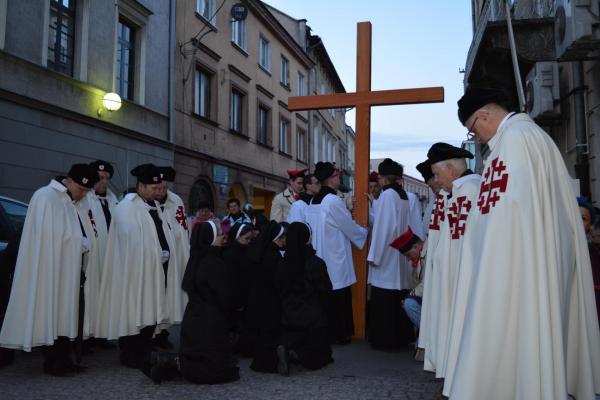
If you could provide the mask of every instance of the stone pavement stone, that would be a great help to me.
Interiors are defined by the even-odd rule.
[[[347,346],[334,346],[334,363],[319,371],[307,371],[293,364],[290,377],[282,377],[276,374],[257,373],[249,369],[250,359],[240,359],[241,381],[223,385],[193,385],[181,379],[157,385],[139,371],[119,366],[117,349],[107,350],[97,349],[93,354],[84,358],[83,363],[89,369],[84,373],[65,378],[57,378],[43,374],[41,366],[41,355],[38,350],[31,353],[19,353],[14,364],[0,370],[0,400],[20,399],[179,399],[193,399],[323,399],[441,399],[442,383],[429,373],[422,371],[422,364],[412,360],[412,351],[386,352],[372,350],[365,341],[356,341]]]

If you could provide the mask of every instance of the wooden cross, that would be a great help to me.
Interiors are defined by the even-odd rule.
[[[368,198],[363,194],[367,193],[370,155],[370,107],[375,106],[444,102],[444,87],[375,91],[371,91],[371,35],[372,27],[370,22],[362,22],[357,24],[357,68],[356,93],[339,93],[324,95],[292,97],[288,98],[288,109],[294,111],[356,107],[355,122],[356,132],[355,155],[355,208],[354,213],[357,224],[368,226]],[[365,338],[365,323],[367,263],[367,245],[361,250],[354,248],[353,258],[357,279],[357,283],[352,287],[353,310],[355,329],[355,337]]]

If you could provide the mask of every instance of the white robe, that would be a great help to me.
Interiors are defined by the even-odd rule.
[[[485,163],[479,199],[471,219],[463,247],[461,267],[471,270],[468,302],[465,313],[462,337],[450,392],[450,399],[528,399],[567,399],[567,392],[579,400],[594,398],[594,393],[600,393],[600,337],[588,248],[571,180],[562,158],[552,139],[525,114],[518,114],[504,120],[489,143],[490,153]]]
[[[82,267],[82,252],[83,236],[76,209],[64,186],[53,179],[48,185],[37,190],[31,199],[24,224],[9,303],[0,334],[0,347],[30,351],[35,346],[52,345],[58,336],[63,336],[73,339],[77,336],[78,320],[80,275]]]
[[[312,204],[307,207],[305,212],[306,220],[312,230],[312,243],[317,255],[325,261],[332,285],[334,290],[345,288],[355,283],[356,279],[352,256],[351,243],[361,249],[364,245],[368,234],[368,230],[354,222],[350,213],[343,202],[337,195],[327,194],[320,204]]]
[[[96,328],[96,336],[111,339],[138,334],[142,328],[157,324],[159,328],[165,328],[172,324],[181,322],[187,298],[181,287],[183,273],[177,260],[176,245],[169,224],[158,209],[163,222],[162,226],[170,249],[170,257],[168,262],[167,285],[165,290],[165,280],[161,257],[161,247],[155,225],[149,213],[150,206],[135,193],[130,193],[118,204],[113,213],[101,283]]]
[[[423,241],[428,236],[429,226],[430,221],[434,206],[436,197],[435,195],[431,196],[430,197],[426,208],[424,211],[421,224],[422,228],[422,232],[424,236]]]
[[[409,225],[413,233],[423,240],[424,238],[424,234],[422,226],[422,208],[419,200],[416,194],[411,192],[407,192],[407,197],[408,195],[410,213],[409,214]],[[405,258],[409,264],[410,264],[410,260]]]
[[[436,293],[433,288],[433,282],[434,257],[439,241],[442,227],[446,219],[445,213],[447,197],[448,193],[443,190],[436,194],[436,201],[430,220],[427,243],[423,294],[419,338],[419,347],[425,349],[424,360],[424,369],[430,371],[435,371],[435,350],[434,346],[435,342],[431,337],[435,332],[433,324],[433,304],[437,304]]]
[[[447,200],[446,213],[446,223],[440,233],[441,235],[435,253],[433,265],[433,285],[432,289],[435,294],[432,298],[432,317],[434,329],[431,333],[430,339],[434,340],[433,345],[436,370],[436,378],[446,377],[446,351],[448,343],[448,336],[452,320],[450,319],[451,307],[457,285],[456,278],[460,262],[459,256],[462,248],[465,233],[468,229],[469,217],[470,213],[476,206],[481,176],[476,174],[471,174],[457,179],[453,183],[452,197]],[[459,284],[461,290],[467,290]]]
[[[298,200],[293,203],[290,208],[288,214],[287,218],[287,222],[290,224],[294,222],[301,222],[305,223],[306,221],[305,212],[308,205],[304,200]]]
[[[389,245],[407,230],[409,217],[409,201],[401,198],[399,194],[391,187],[383,191],[375,204],[373,229],[371,235],[371,242],[367,260],[376,266],[369,266],[368,283],[378,288],[395,290],[412,289],[413,273],[413,268],[404,262],[406,258],[396,249]]]
[[[166,202],[162,205],[161,209],[171,229],[175,243],[175,248],[170,251],[177,251],[177,256],[178,270],[181,270],[184,274],[190,254],[189,233],[184,204],[181,197],[169,190],[168,189]]]

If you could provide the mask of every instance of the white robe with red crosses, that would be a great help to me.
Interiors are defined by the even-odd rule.
[[[481,176],[476,174],[471,174],[458,178],[453,182],[452,197],[447,199],[445,228],[440,233],[445,236],[440,239],[435,253],[433,273],[433,290],[435,294],[432,307],[433,326],[436,327],[429,339],[435,340],[433,345],[435,358],[434,363],[436,367],[436,377],[446,377],[446,353],[451,323],[451,311],[456,289],[463,290],[462,283],[457,281],[457,273],[460,266],[459,258],[463,243],[465,233],[469,228],[469,216],[477,201]]]
[[[432,325],[434,321],[432,318],[433,314],[432,305],[437,303],[436,295],[437,293],[434,289],[433,275],[434,263],[434,257],[439,241],[441,230],[446,220],[445,212],[447,197],[448,193],[441,189],[436,198],[430,221],[426,249],[425,274],[423,285],[423,294],[418,347],[425,349],[424,360],[424,369],[430,371],[435,371],[434,354],[435,354],[434,341],[430,338],[435,332],[436,327]]]
[[[461,341],[453,376],[446,379],[444,391],[452,399],[566,399],[569,393],[577,399],[592,399],[600,390],[600,336],[589,255],[582,223],[570,177],[560,154],[552,139],[525,114],[516,114],[501,123],[495,135],[489,142],[490,153],[485,162],[479,197],[470,216],[461,259],[461,268],[470,269],[470,280]]]

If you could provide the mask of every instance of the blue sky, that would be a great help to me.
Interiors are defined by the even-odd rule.
[[[456,117],[456,102],[463,93],[463,75],[458,71],[464,67],[472,36],[471,0],[440,0],[420,1],[398,0],[347,1],[325,0],[268,0],[265,2],[298,19],[306,19],[314,34],[321,37],[347,91],[355,91],[356,59],[356,22],[368,21],[372,23],[372,90],[396,89],[429,86],[445,86],[445,102],[436,104],[401,106],[373,107],[371,115],[371,158],[390,157],[404,164],[407,174],[421,178],[414,166],[426,158],[428,147],[438,141],[445,141],[459,146],[466,133]],[[354,127],[355,114],[352,110],[346,116],[347,123]]]

